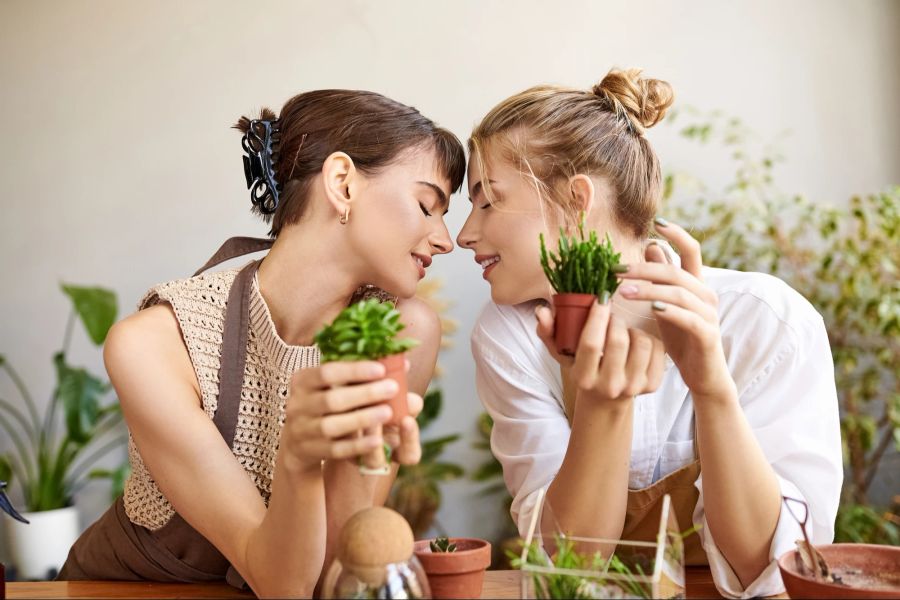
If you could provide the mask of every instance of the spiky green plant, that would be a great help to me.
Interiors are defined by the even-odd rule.
[[[437,537],[429,543],[430,548],[433,553],[449,553],[457,551],[457,544],[451,543],[447,537]]]
[[[417,341],[410,339],[396,339],[397,334],[405,327],[400,321],[400,313],[392,303],[372,298],[354,304],[344,309],[331,324],[324,327],[316,334],[314,340],[320,351],[322,362],[343,361],[373,360],[404,352],[417,345]]]
[[[621,271],[620,263],[621,255],[615,252],[608,235],[603,242],[599,241],[596,231],[591,231],[586,239],[584,228],[584,217],[583,213],[578,226],[578,236],[569,237],[561,227],[558,245],[558,254],[547,250],[543,233],[539,235],[541,250],[541,264],[547,278],[557,293],[572,293],[591,294],[600,297],[605,294],[612,295],[620,284],[616,274]]]

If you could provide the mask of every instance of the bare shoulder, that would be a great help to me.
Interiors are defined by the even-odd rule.
[[[111,380],[118,392],[121,399],[138,396],[129,392],[134,386],[155,379],[174,384],[182,384],[194,388],[199,398],[199,389],[187,349],[184,343],[179,325],[171,306],[165,302],[137,312],[117,323],[110,329],[104,348],[104,361]]]
[[[422,299],[414,298],[400,300],[397,307],[401,314],[401,319],[405,326],[400,336],[417,340],[419,344],[408,353],[410,364],[409,381],[411,390],[423,395],[433,375],[442,338],[441,324],[440,319],[435,310]]]
[[[400,300],[397,307],[402,316],[402,320],[406,327],[404,333],[413,337],[413,331],[417,334],[420,341],[430,340],[440,342],[441,330],[440,318],[434,309],[425,301],[416,297]]]

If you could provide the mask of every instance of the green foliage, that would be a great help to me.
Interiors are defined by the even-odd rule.
[[[603,594],[603,587],[614,586],[629,595],[625,597],[649,598],[648,590],[636,578],[645,574],[638,562],[631,568],[614,553],[607,561],[598,550],[592,553],[582,553],[577,550],[576,541],[558,534],[554,536],[555,553],[549,558],[536,540],[527,546],[524,561],[521,554],[507,551],[512,566],[517,569],[525,569],[529,566],[558,569],[560,573],[532,573],[532,580],[536,597],[542,599],[586,599],[604,597],[618,597],[611,594]],[[589,571],[598,573],[596,577],[584,577],[563,571]],[[613,573],[624,577],[624,580],[611,581],[603,577],[607,573]]]
[[[762,271],[778,276],[805,296],[822,316],[829,334],[842,418],[842,433],[847,479],[836,534],[837,541],[877,541],[897,544],[897,511],[880,514],[870,506],[868,494],[883,459],[891,448],[900,449],[900,257],[900,186],[865,196],[853,197],[846,207],[830,207],[781,193],[774,185],[773,169],[783,158],[775,148],[761,144],[739,120],[718,114],[702,115],[688,111],[691,122],[680,130],[685,137],[702,142],[717,142],[726,149],[736,168],[735,178],[721,194],[712,194],[699,180],[680,174],[668,174],[665,179],[666,210],[677,219],[692,226],[692,234],[702,243],[706,265],[749,271]]]
[[[430,548],[433,553],[446,553],[455,552],[457,548],[456,544],[450,542],[447,537],[437,537],[429,543]]]
[[[418,344],[415,340],[407,339],[396,340],[396,335],[405,327],[400,321],[400,312],[390,303],[373,298],[355,303],[342,311],[332,323],[319,331],[313,339],[321,352],[322,362],[343,361],[373,360],[404,352]]]
[[[57,384],[43,417],[39,416],[33,398],[19,375],[4,357],[0,355],[0,367],[10,379],[25,404],[25,412],[5,399],[0,399],[0,426],[12,442],[12,449],[0,457],[0,480],[13,481],[21,487],[27,511],[52,510],[70,505],[74,494],[90,478],[85,476],[87,469],[102,456],[123,445],[126,440],[123,436],[114,437],[88,454],[100,439],[114,435],[116,426],[121,422],[120,406],[114,398],[108,403],[102,402],[110,390],[110,386],[84,369],[71,366],[66,358],[76,315],[96,345],[102,344],[117,314],[115,293],[103,289],[63,285],[62,290],[70,299],[73,305],[68,324],[62,350],[53,356]],[[62,405],[64,429],[60,435],[56,434],[57,421],[56,410]],[[127,463],[116,472],[116,477],[123,479]]]
[[[561,227],[557,254],[547,250],[543,234],[539,236],[541,251],[541,264],[547,278],[557,293],[574,293],[591,294],[599,297],[605,292],[611,295],[616,291],[619,281],[616,275],[621,255],[615,252],[608,235],[603,243],[599,242],[596,231],[591,231],[586,240],[584,229],[584,214],[578,225],[578,237],[569,237]]]

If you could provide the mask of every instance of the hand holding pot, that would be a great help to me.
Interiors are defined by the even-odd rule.
[[[292,467],[299,469],[321,468],[321,460],[356,458],[381,448],[384,442],[380,427],[392,418],[392,410],[385,402],[396,394],[398,387],[396,382],[385,378],[385,367],[376,361],[335,361],[312,368],[301,369],[293,376],[290,393],[286,405],[285,425],[282,434],[280,452],[285,452]],[[411,439],[412,433],[406,432],[406,440]],[[362,431],[370,432],[361,436],[356,434]],[[418,432],[416,427],[415,438],[417,444]]]
[[[666,351],[671,357],[695,399],[709,397],[727,397],[727,391],[734,386],[727,364],[722,346],[718,312],[718,297],[714,291],[704,284],[702,274],[702,257],[699,243],[680,226],[658,219],[656,231],[678,249],[681,259],[681,267],[654,260],[652,253],[661,251],[653,246],[648,248],[648,262],[628,266],[628,270],[619,276],[624,280],[618,291],[627,299],[651,301]]]
[[[621,319],[611,314],[609,305],[594,302],[580,337],[575,358],[556,353],[553,335],[553,315],[548,307],[540,307],[535,311],[538,321],[537,334],[561,366],[571,368],[572,377],[578,389],[579,398],[586,397],[602,401],[628,400],[637,395],[653,391],[660,385],[663,372],[665,355],[662,342],[653,336],[638,330],[627,328]]]

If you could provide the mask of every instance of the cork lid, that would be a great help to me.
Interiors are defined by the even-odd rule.
[[[373,507],[357,512],[347,521],[342,530],[339,538],[338,557],[344,565],[362,567],[383,566],[388,564],[407,561],[413,555],[414,538],[411,528],[405,519],[396,511],[383,507]]]

